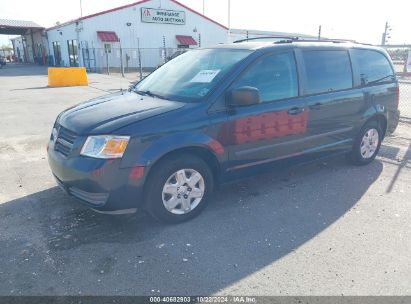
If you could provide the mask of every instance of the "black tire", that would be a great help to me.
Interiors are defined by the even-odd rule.
[[[378,122],[373,120],[367,123],[362,127],[355,140],[353,146],[352,151],[349,153],[348,158],[352,164],[360,166],[369,164],[374,160],[378,153],[383,139],[383,132]],[[363,138],[367,132],[372,129],[375,129],[378,133],[378,144],[376,148],[371,157],[364,157],[361,151],[361,147]]]
[[[161,222],[173,224],[183,222],[192,219],[201,213],[201,212],[207,205],[214,188],[214,180],[212,172],[208,165],[200,158],[189,154],[174,154],[156,164],[148,178],[145,190],[145,209],[155,218]],[[204,181],[205,188],[202,198],[196,207],[187,213],[183,214],[174,214],[167,209],[163,203],[163,188],[168,179],[176,172],[183,169],[191,169],[200,173]]]

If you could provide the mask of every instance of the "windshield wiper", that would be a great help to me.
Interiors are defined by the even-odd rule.
[[[152,91],[146,90],[134,90],[134,92],[140,95],[153,97],[162,99],[166,99],[166,98],[162,96],[151,92]]]
[[[395,81],[393,80],[395,79],[393,75],[387,75],[389,76],[382,77],[378,79],[377,79],[366,83],[369,84],[373,84],[378,83],[385,80],[389,78],[391,78],[391,81]]]

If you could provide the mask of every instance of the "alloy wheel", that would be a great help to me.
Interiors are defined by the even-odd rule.
[[[364,159],[368,159],[372,157],[375,153],[378,147],[379,143],[379,134],[377,129],[373,128],[372,128],[368,130],[367,130],[362,139],[360,147],[360,152],[362,156]]]
[[[163,204],[169,212],[179,215],[188,213],[195,209],[200,203],[204,195],[205,189],[205,184],[203,176],[197,171],[193,169],[180,169],[172,174],[167,180],[163,186],[162,195]]]

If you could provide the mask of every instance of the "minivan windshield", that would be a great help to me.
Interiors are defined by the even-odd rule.
[[[224,49],[204,49],[192,50],[179,56],[160,67],[136,85],[133,89],[136,93],[173,100],[185,102],[195,102],[204,97],[227,73],[235,64],[245,58],[252,51],[239,49]]]

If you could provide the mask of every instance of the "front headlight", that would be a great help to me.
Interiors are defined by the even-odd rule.
[[[107,159],[116,158],[121,158],[123,155],[129,141],[130,137],[128,136],[100,135],[102,136],[89,136],[83,146],[80,154],[86,156],[97,158],[103,158]]]

